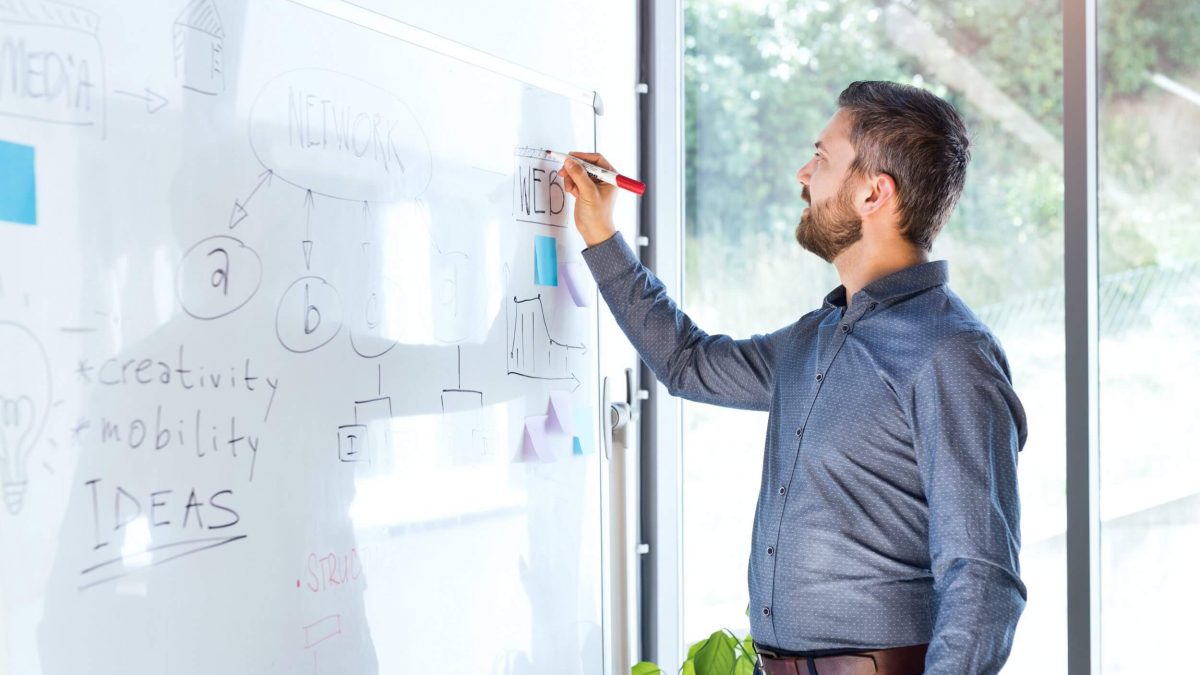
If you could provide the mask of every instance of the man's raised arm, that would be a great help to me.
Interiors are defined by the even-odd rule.
[[[697,327],[668,296],[662,282],[639,261],[612,223],[612,208],[616,187],[593,181],[578,164],[568,161],[565,165],[564,188],[576,198],[575,215],[576,224],[589,248],[583,252],[601,293],[621,328],[647,364],[673,395],[697,401],[731,407],[759,410],[769,410],[776,359],[791,332],[790,326],[770,334],[737,341],[725,335],[709,335]],[[571,153],[587,161],[611,169],[611,165],[599,154]]]

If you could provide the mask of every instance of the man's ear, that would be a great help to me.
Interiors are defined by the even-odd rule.
[[[861,216],[867,216],[889,205],[894,205],[896,197],[896,188],[894,180],[889,174],[881,172],[873,176],[869,181],[867,186],[870,190],[859,209]]]

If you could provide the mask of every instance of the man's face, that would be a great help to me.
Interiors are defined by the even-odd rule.
[[[854,197],[856,183],[847,171],[856,155],[848,137],[848,118],[840,109],[821,132],[816,142],[814,157],[797,172],[797,181],[803,186],[802,197],[810,206],[803,211],[795,234],[798,244],[830,263],[843,251],[862,238],[862,221],[857,210]]]

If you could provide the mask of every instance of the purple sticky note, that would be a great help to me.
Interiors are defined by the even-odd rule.
[[[550,427],[550,415],[545,415],[526,418],[523,439],[523,455],[525,459],[536,461],[551,462],[573,454],[573,437],[561,434]]]
[[[574,416],[569,392],[561,391],[550,392],[550,400],[548,408],[549,430],[554,432],[571,436],[575,434]]]
[[[559,265],[559,277],[563,279],[573,301],[577,307],[590,307],[594,293],[594,288],[591,275],[585,264],[581,262],[573,261],[571,262],[564,262]]]
[[[547,432],[548,416],[536,416],[525,419],[523,439],[523,452],[525,459],[534,460],[553,461]]]

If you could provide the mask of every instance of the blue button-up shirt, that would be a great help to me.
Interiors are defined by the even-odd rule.
[[[960,675],[998,672],[1007,658],[1027,594],[1019,572],[1020,541],[1017,454],[1026,440],[1026,416],[1012,385],[1008,361],[996,337],[949,287],[946,261],[924,262],[874,281],[855,294],[847,307],[844,285],[832,290],[819,308],[778,331],[741,340],[704,333],[667,297],[663,284],[642,265],[619,234],[583,254],[612,313],[647,365],[672,394],[703,403],[769,412],[761,484],[754,522],[748,573],[752,635],[757,642],[785,651],[818,654],[929,643],[925,674]]]

